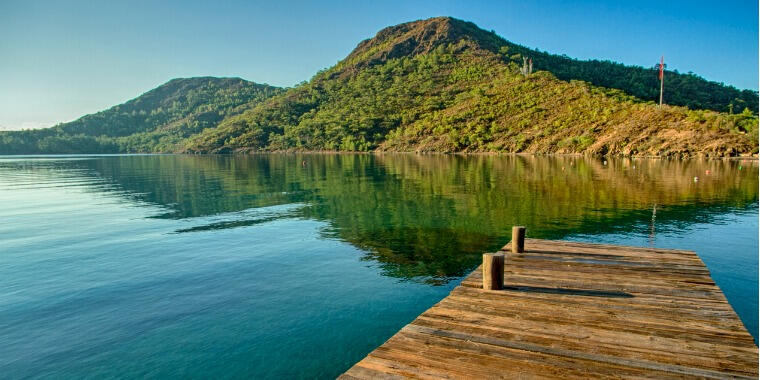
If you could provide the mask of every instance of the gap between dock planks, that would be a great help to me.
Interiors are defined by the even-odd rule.
[[[650,378],[758,378],[758,348],[697,255],[691,251],[645,248],[546,240],[526,239],[524,253],[512,253],[509,244],[499,251],[505,255],[503,290],[483,290],[481,266],[475,270],[445,298],[422,314],[341,376],[340,379],[409,378],[577,378],[601,377]]]

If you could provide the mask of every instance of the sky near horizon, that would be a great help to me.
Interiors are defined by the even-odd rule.
[[[230,76],[278,86],[293,86],[343,59],[361,40],[371,37],[385,26],[436,16],[450,16],[470,21],[513,42],[534,48],[581,59],[607,59],[631,65],[653,66],[664,53],[668,68],[697,74],[711,80],[754,90],[758,89],[758,1],[540,1],[312,1],[220,1],[216,3],[195,1],[68,1],[0,0],[0,129],[38,128],[72,120],[129,100],[173,78],[197,76]]]

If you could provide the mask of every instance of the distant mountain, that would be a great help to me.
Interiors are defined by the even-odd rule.
[[[287,90],[233,78],[194,78],[173,80],[129,102],[80,119],[43,130],[0,133],[0,154],[37,153],[197,152],[208,153],[303,150],[330,151],[371,151],[557,153],[651,156],[718,156],[757,155],[758,147],[757,92],[735,88],[705,80],[693,74],[666,73],[666,106],[660,107],[653,103],[659,89],[655,70],[603,61],[582,61],[529,49],[508,41],[469,22],[447,17],[439,17],[387,27],[361,43],[344,59],[331,68],[318,72],[311,80]],[[532,62],[532,71],[525,63]]]
[[[183,151],[217,153],[241,151],[295,150],[485,152],[567,153],[674,156],[731,156],[757,153],[757,118],[750,109],[738,115],[670,106],[658,107],[653,102],[630,95],[625,90],[636,93],[640,85],[648,92],[648,82],[635,82],[644,69],[613,64],[593,61],[579,61],[534,51],[514,44],[469,22],[446,17],[441,17],[401,24],[381,30],[374,38],[363,41],[343,60],[333,67],[318,73],[308,82],[269,99],[240,114],[223,120],[218,127],[206,130],[183,143]],[[687,76],[688,83],[735,95],[735,89],[724,86],[717,87],[695,76]],[[534,69],[555,69],[564,80],[547,71],[523,73],[524,58],[533,60]],[[674,94],[676,84],[669,86],[669,97],[687,99],[696,104],[718,101]],[[595,86],[613,73],[622,90]],[[679,76],[668,71],[668,78]],[[750,98],[743,103],[752,106]]]
[[[0,154],[29,153],[103,153],[172,151],[176,143],[207,128],[214,127],[223,119],[236,114],[267,98],[282,92],[280,88],[251,82],[238,78],[197,77],[174,79],[127,102],[97,113],[84,116],[74,121],[57,125],[48,129],[9,132],[0,133]]]

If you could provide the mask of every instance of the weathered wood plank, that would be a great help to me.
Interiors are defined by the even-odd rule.
[[[344,374],[344,379],[389,378],[578,378],[601,377],[646,378],[758,378],[758,348],[697,255],[689,251],[525,239],[524,253],[511,253],[511,243],[499,251],[505,255],[503,290],[483,290],[483,272],[479,267],[444,299],[429,309]]]
[[[750,341],[742,331],[736,329],[734,325],[715,325],[705,318],[694,320],[690,318],[675,317],[670,319],[648,313],[635,313],[630,311],[616,312],[576,309],[565,307],[558,308],[545,304],[540,307],[528,307],[524,305],[516,304],[511,305],[503,304],[494,305],[482,302],[473,302],[453,297],[441,302],[437,307],[455,310],[468,311],[497,316],[536,320],[551,323],[584,326],[591,326],[607,330],[636,332],[649,331],[657,332],[657,336],[683,337],[690,336],[699,341],[709,342],[718,339],[738,339]],[[672,319],[676,319],[680,323],[674,324]],[[552,314],[545,314],[550,310]]]
[[[747,354],[752,351],[714,342],[705,343],[694,340],[685,347],[681,339],[663,337],[645,332],[615,331],[595,328],[573,326],[573,331],[568,331],[566,325],[555,325],[527,320],[514,319],[509,321],[502,319],[490,324],[482,323],[484,316],[462,313],[447,313],[438,311],[422,316],[411,324],[477,336],[508,337],[510,341],[532,342],[541,345],[584,351],[604,352],[627,358],[655,358],[662,362],[708,368],[716,365],[725,366],[736,363],[737,368],[744,368],[751,365],[752,360]],[[712,356],[705,358],[703,352],[713,352]],[[519,329],[514,327],[519,322]],[[748,360],[741,360],[745,355]]]

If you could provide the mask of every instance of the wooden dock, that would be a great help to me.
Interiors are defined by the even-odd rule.
[[[644,378],[758,378],[758,348],[697,255],[690,251],[642,248],[558,241],[525,239],[523,253],[513,253],[508,245],[504,247],[504,289],[484,291],[482,268],[477,268],[444,299],[426,311],[341,376],[342,379],[445,378],[578,378],[605,377]]]

